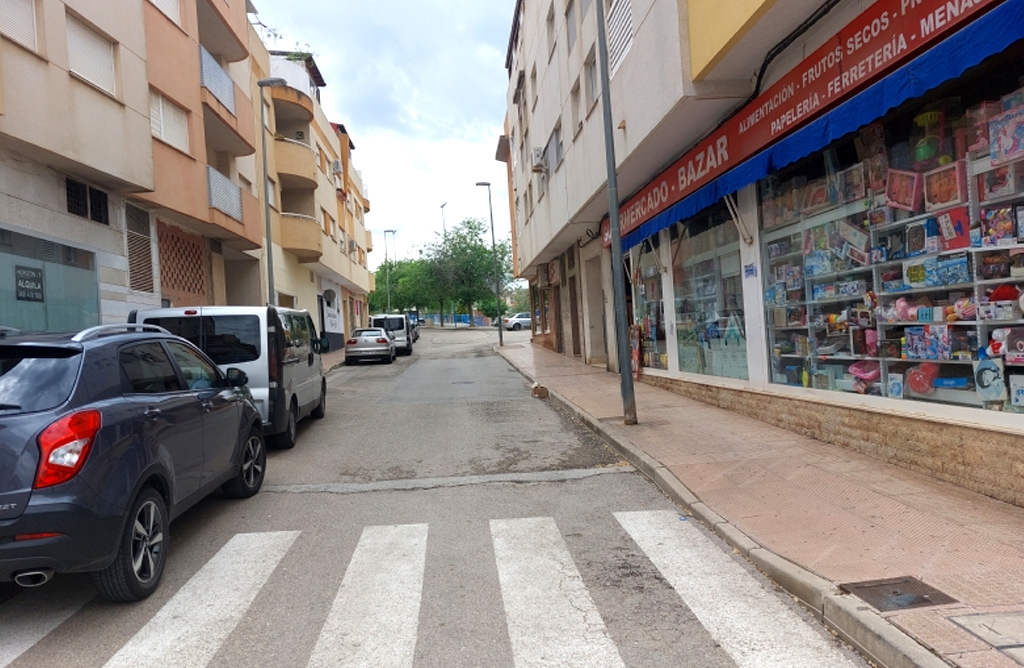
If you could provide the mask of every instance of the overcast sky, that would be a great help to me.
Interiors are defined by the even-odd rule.
[[[499,240],[510,237],[506,170],[494,157],[498,140],[503,131],[507,77],[504,63],[515,0],[379,0],[372,2],[352,0],[252,0],[258,12],[255,18],[281,36],[275,40],[257,25],[269,50],[310,50],[327,85],[321,91],[321,104],[329,120],[345,124],[356,147],[352,159],[367,186],[371,209],[365,221],[375,240],[369,263],[372,269],[385,260],[385,229],[397,231],[386,236],[388,257],[412,258],[442,230],[442,216],[448,227],[470,216],[489,222],[487,188],[474,186],[479,180],[492,183],[495,234]]]

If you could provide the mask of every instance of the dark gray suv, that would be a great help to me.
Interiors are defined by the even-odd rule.
[[[113,601],[142,600],[157,588],[166,560],[169,522],[218,487],[230,497],[244,498],[258,493],[265,475],[266,453],[260,418],[247,390],[245,374],[233,368],[223,373],[207,356],[187,341],[152,325],[104,325],[73,334],[21,334],[0,330],[0,581],[12,580],[23,586],[39,586],[59,572],[92,572],[98,591]]]

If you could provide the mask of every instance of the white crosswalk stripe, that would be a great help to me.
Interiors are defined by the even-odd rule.
[[[308,665],[312,668],[360,666],[383,668],[412,666],[417,634],[418,618],[423,584],[428,526],[424,524],[411,525],[366,527],[351,559],[337,595]]]
[[[142,668],[148,666],[163,668],[200,668],[207,665],[223,642],[242,618],[259,591],[300,533],[299,531],[237,534],[179,590],[141,630],[106,664],[106,668]]]
[[[490,524],[510,639],[517,668],[540,666],[620,667],[624,665],[587,590],[553,518],[532,518],[528,519],[492,520]]]
[[[692,621],[694,615],[718,645],[716,662],[732,660],[738,668],[853,668],[854,663],[767,586],[689,522],[669,511],[615,512],[614,517],[638,548],[626,547],[626,538],[607,516],[603,526],[635,562],[642,552],[680,597],[681,603],[662,584],[660,595]],[[493,614],[497,629],[489,628],[488,641],[508,648],[515,668],[547,667],[622,668],[636,650],[632,645],[617,646],[553,517],[489,520],[489,532],[498,583],[472,603]],[[440,647],[448,648],[444,620],[420,629],[425,580],[436,587],[435,563],[428,561],[428,524],[364,527],[318,635],[316,612],[307,620],[309,656],[289,656],[295,664],[318,668],[412,668],[418,649],[433,656]],[[107,668],[205,668],[222,651],[233,657],[245,655],[243,619],[267,614],[253,604],[263,587],[278,586],[275,571],[291,571],[299,550],[292,550],[302,531],[236,534],[105,664]],[[43,647],[26,657],[27,652],[76,614],[95,595],[85,579],[25,591],[0,606],[0,668],[21,660],[35,667]],[[620,642],[627,641],[631,628],[621,611],[609,610],[607,619]],[[603,580],[616,571],[602,571],[602,555],[585,552],[587,580],[599,573]],[[604,580],[595,594],[604,607],[615,593]],[[276,648],[295,639],[283,637],[269,641]],[[445,552],[447,569],[459,569]],[[476,543],[486,545],[488,539],[478,533]],[[656,577],[648,566],[645,577]]]
[[[838,668],[854,666],[785,605],[763,587],[739,565],[721,551],[690,522],[680,521],[678,514],[668,511],[615,513],[616,518],[678,593],[702,624],[730,655],[740,668]]]
[[[28,591],[0,607],[0,668],[7,666],[74,614],[96,594],[90,583],[79,582],[62,587],[44,587]]]

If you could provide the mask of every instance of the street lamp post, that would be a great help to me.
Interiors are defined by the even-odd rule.
[[[623,268],[617,180],[609,82],[607,39],[603,0],[596,3],[597,19],[597,36],[605,145],[611,245],[614,312],[618,362],[620,377],[620,391],[623,403],[624,424],[633,425],[638,423],[631,365],[630,344],[628,338],[624,275]]]
[[[387,235],[391,233],[394,241],[394,237],[396,230],[392,229],[384,230],[385,255],[386,277],[387,301],[387,313],[391,314],[390,285],[390,264],[388,260],[387,239]]]
[[[493,209],[491,195],[491,184],[488,182],[476,182],[477,186],[487,186],[490,218],[490,222],[492,237],[492,255],[494,268],[495,286],[496,306],[498,321],[499,346],[503,346],[503,329],[501,321],[501,309],[500,282],[497,257],[493,215]]]
[[[269,176],[269,169],[267,161],[267,144],[265,106],[262,94],[263,88],[286,85],[287,81],[280,77],[268,77],[257,81],[260,92],[262,155],[264,179],[265,222],[266,250],[268,289],[268,304],[272,306],[277,304],[274,283],[272,238],[272,227],[270,207]]]

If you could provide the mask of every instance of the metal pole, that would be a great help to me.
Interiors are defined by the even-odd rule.
[[[273,247],[272,232],[270,226],[270,175],[269,168],[266,163],[266,106],[263,102],[263,88],[270,86],[279,86],[286,83],[284,79],[277,77],[271,77],[267,79],[261,79],[255,83],[259,88],[259,119],[260,131],[263,141],[263,215],[266,219],[266,283],[267,303],[272,306],[278,305],[278,299],[273,288]]]
[[[488,198],[492,239],[492,253],[495,281],[496,308],[498,321],[498,327],[499,347],[503,346],[503,328],[501,322],[501,307],[500,282],[497,257],[493,215],[493,210],[491,194],[491,184],[487,182],[479,182],[475,185],[480,186],[486,185],[488,193]]]
[[[388,258],[387,234],[390,233],[394,236],[395,230],[384,230],[385,255],[386,277],[387,299],[387,307],[386,311],[389,315],[391,312],[390,287],[390,264]]]
[[[623,268],[616,167],[609,82],[607,40],[603,0],[596,1],[599,61],[607,173],[612,262],[613,296],[618,362],[620,377],[620,388],[623,404],[624,424],[629,425],[637,424],[636,405],[630,359],[630,344],[628,337],[624,276]]]

